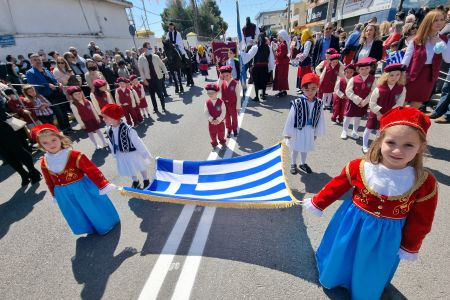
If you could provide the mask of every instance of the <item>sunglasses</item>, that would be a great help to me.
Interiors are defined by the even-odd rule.
[[[65,64],[65,62],[64,62],[60,61],[62,62],[57,62],[57,64]]]

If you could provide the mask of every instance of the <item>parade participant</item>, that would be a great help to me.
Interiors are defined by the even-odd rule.
[[[351,121],[353,121],[353,128],[351,136],[354,140],[359,138],[358,132],[357,133],[361,119],[367,112],[367,108],[370,98],[371,93],[375,87],[374,80],[375,82],[375,76],[371,74],[371,67],[376,61],[374,58],[366,57],[359,60],[356,66],[359,74],[356,75],[347,82],[346,92],[345,93],[348,99],[344,114],[343,130],[340,137],[343,139],[347,139],[347,133]]]
[[[422,22],[412,43],[408,45],[407,49],[402,61],[403,65],[407,66],[406,74],[407,80],[406,88],[407,90],[406,100],[412,106],[417,108],[429,100],[434,86],[439,76],[440,66],[443,58],[445,62],[450,63],[450,42],[447,36],[439,34],[440,30],[445,26],[445,17],[442,11],[436,10],[427,13]]]
[[[240,81],[240,65],[239,61],[236,57],[236,48],[230,48],[228,51],[228,58],[226,62],[226,65],[228,65],[232,67],[232,78],[237,81]]]
[[[93,85],[94,89],[90,92],[90,97],[92,104],[97,112],[100,112],[103,107],[107,104],[111,103],[115,103],[109,90],[109,86],[106,80],[101,79],[97,79],[93,81]]]
[[[241,106],[240,95],[241,88],[240,87],[239,82],[233,79],[231,74],[232,70],[232,66],[222,66],[220,69],[222,79],[219,83],[221,97],[220,97],[225,104],[226,110],[225,123],[227,131],[227,138],[230,138],[232,132],[236,138],[238,134],[237,130],[238,126],[238,112]]]
[[[26,98],[17,96],[13,89],[7,89],[3,91],[7,99],[6,103],[10,112],[15,114],[22,119],[27,123],[27,128],[30,129],[36,125],[41,123],[36,115],[34,107],[34,103]]]
[[[356,67],[352,64],[348,64],[344,69],[344,77],[338,78],[335,85],[334,89],[333,98],[333,112],[331,120],[336,123],[342,123],[344,119],[344,114],[348,99],[345,93],[348,81],[354,76],[354,72],[356,71]]]
[[[140,123],[140,119],[136,114],[135,108],[139,106],[139,98],[135,91],[128,87],[129,81],[127,78],[119,77],[116,81],[119,85],[115,92],[115,98],[118,104],[122,107],[125,118],[128,125],[133,126],[133,122],[135,127]]]
[[[329,52],[333,52],[337,50],[331,48],[327,50],[327,58],[316,67],[316,72],[320,77],[320,81],[319,96],[320,94],[324,103],[324,109],[328,109],[331,110],[331,105],[333,94],[334,88],[338,77],[344,77],[344,65],[340,61],[340,54],[337,53],[333,54],[329,54]]]
[[[296,56],[296,60],[298,60],[299,64],[297,74],[297,82],[296,87],[301,91],[301,81],[303,76],[309,73],[312,73],[312,62],[311,55],[313,44],[313,39],[312,32],[307,28],[302,31],[300,45],[301,43],[300,53]]]
[[[145,118],[149,118],[150,117],[150,113],[147,102],[145,96],[145,92],[144,87],[139,81],[137,76],[136,75],[132,75],[130,76],[131,86],[132,88],[136,93],[139,99],[139,105],[138,107],[140,110],[141,115],[145,117]]]
[[[255,38],[259,36],[260,32],[259,28],[255,24],[251,22],[250,17],[246,17],[246,23],[242,30],[244,37],[245,42],[247,45],[251,45],[251,44],[255,39]]]
[[[297,174],[298,170],[296,164],[299,151],[302,159],[299,169],[307,173],[313,173],[311,169],[306,163],[307,154],[315,149],[315,142],[316,138],[325,134],[325,124],[323,110],[323,101],[316,97],[320,82],[320,77],[312,72],[303,76],[301,85],[304,94],[291,102],[291,106],[287,120],[284,129],[283,134],[286,140],[287,145],[291,151],[291,157],[292,161],[290,170],[291,174]]]
[[[124,112],[121,106],[116,104],[108,104],[101,111],[105,123],[109,126],[107,130],[111,152],[116,160],[118,172],[120,176],[132,177],[132,183],[131,187],[136,189],[140,188],[140,183],[138,177],[140,173],[143,179],[143,184],[142,188],[145,189],[150,185],[148,174],[148,169],[150,165],[150,161],[151,155],[147,148],[134,129],[130,126],[122,122],[122,117],[124,116]]]
[[[180,32],[176,30],[175,25],[171,22],[170,24],[169,22],[168,32],[166,35],[166,40],[168,40],[174,45],[177,50],[181,55],[183,59],[187,58],[186,52],[184,48],[183,41]]]
[[[83,130],[88,134],[89,138],[96,148],[97,149],[101,149],[107,147],[106,141],[100,129],[101,125],[101,121],[99,115],[100,112],[96,110],[92,103],[85,98],[83,92],[80,87],[76,86],[70,86],[67,90],[71,104],[70,106],[74,116],[81,128]],[[100,143],[97,143],[93,133],[96,133],[100,140]]]
[[[275,53],[275,65],[276,63],[275,72],[275,76],[273,84],[273,91],[280,91],[275,95],[278,97],[282,97],[287,95],[287,90],[289,90],[288,78],[289,66],[289,61],[290,51],[288,46],[290,43],[290,39],[288,34],[286,30],[279,30],[278,37],[279,43]]]
[[[224,121],[226,114],[226,107],[224,101],[218,98],[218,93],[220,89],[218,85],[214,83],[209,83],[211,84],[206,84],[205,88],[208,98],[205,103],[204,107],[204,111],[208,119],[208,126],[211,142],[213,149],[215,149],[219,142],[223,147],[226,145],[225,132],[225,126]]]
[[[205,50],[205,47],[202,45],[198,45],[197,48],[196,60],[199,65],[199,70],[200,68],[201,75],[205,77],[205,81],[207,81],[209,64],[210,62],[209,57]]]
[[[365,158],[350,161],[338,176],[332,179],[319,193],[303,201],[306,209],[316,215],[321,216],[324,210],[349,190],[353,188],[352,198],[344,201],[332,218],[316,253],[316,257],[320,283],[327,289],[338,287],[345,287],[350,291],[352,299],[380,299],[384,290],[394,275],[400,260],[416,260],[424,238],[430,232],[437,203],[438,194],[437,182],[433,175],[423,167],[423,158],[426,148],[426,134],[430,124],[429,118],[415,108],[409,107],[398,107],[384,114],[380,121],[381,135],[371,146]]]
[[[402,64],[390,64],[384,68],[384,72],[377,82],[377,86],[373,91],[370,98],[369,105],[370,112],[363,135],[363,144],[362,149],[363,153],[367,153],[369,148],[368,146],[370,133],[375,131],[378,136],[380,126],[379,121],[383,114],[387,113],[390,110],[398,106],[403,106],[406,94],[404,67]]]
[[[72,141],[62,134],[55,126],[49,124],[37,125],[32,130],[32,135],[34,140],[38,142],[41,148],[46,152],[41,161],[41,169],[50,192],[55,199],[64,217],[72,231],[75,235],[96,233],[102,235],[106,234],[114,228],[119,221],[119,217],[114,206],[106,194],[118,188],[109,182],[91,160],[90,160],[82,153],[78,151],[70,149],[72,146]]]

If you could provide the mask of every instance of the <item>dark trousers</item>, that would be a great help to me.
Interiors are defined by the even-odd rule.
[[[165,85],[165,77],[164,75],[162,79],[159,79],[160,90],[161,90],[164,96],[168,96],[168,95]]]
[[[66,101],[68,101],[67,100],[63,93],[58,90],[54,90],[47,98],[54,106],[51,107],[57,119],[58,123],[59,129],[63,131],[69,129],[70,129],[70,125],[67,113],[68,113],[68,104],[60,104]],[[55,105],[55,104],[59,104],[59,105]]]
[[[38,116],[38,119],[44,124],[48,123],[49,124],[53,124],[54,116],[55,115],[49,115],[47,116]]]
[[[158,111],[158,107],[155,94],[159,97],[161,104],[162,109],[165,109],[165,105],[164,98],[161,88],[160,89],[161,84],[161,80],[157,79],[149,79],[151,80],[147,80],[149,84],[148,83],[147,89],[150,95],[154,111]]]

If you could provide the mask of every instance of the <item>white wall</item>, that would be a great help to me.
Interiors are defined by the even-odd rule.
[[[16,46],[1,48],[0,52],[2,58],[9,54],[25,54],[42,49],[46,51],[55,50],[61,53],[67,51],[68,47],[73,46],[77,47],[80,53],[88,53],[87,46],[90,40],[95,40],[102,50],[113,49],[117,47],[122,50],[134,47],[132,39],[128,31],[128,20],[124,6],[101,0],[0,0],[0,34],[14,34],[16,41]]]

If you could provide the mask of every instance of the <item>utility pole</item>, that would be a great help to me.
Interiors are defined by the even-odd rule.
[[[327,22],[331,22],[332,16],[332,12],[334,5],[335,0],[329,0],[328,4],[326,20]]]
[[[145,29],[149,31],[150,31],[150,27],[148,21],[147,11],[145,5],[144,0],[142,0],[142,4],[145,16],[145,22],[143,19],[143,24]]]
[[[199,35],[198,18],[198,9],[197,5],[196,0],[191,0],[191,4],[193,9],[194,14],[194,18],[193,20],[195,32],[198,36]]]
[[[287,31],[289,35],[290,33],[290,23],[291,7],[291,0],[288,0],[287,13],[288,14],[287,17]]]

